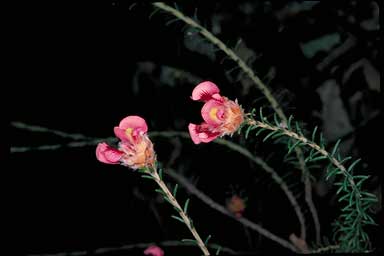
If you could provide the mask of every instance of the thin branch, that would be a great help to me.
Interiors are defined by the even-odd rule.
[[[10,153],[22,153],[32,151],[48,151],[57,150],[63,148],[79,148],[88,146],[92,146],[96,145],[101,142],[110,141],[116,141],[116,139],[114,138],[107,138],[105,139],[97,139],[86,141],[80,141],[72,142],[61,144],[39,145],[41,146],[14,146],[10,147]]]
[[[11,122],[10,125],[16,128],[33,132],[48,133],[50,133],[63,138],[66,138],[74,140],[90,140],[101,139],[99,138],[93,137],[89,137],[79,133],[69,133],[54,129],[50,129],[45,127],[32,125],[23,123],[24,122]]]

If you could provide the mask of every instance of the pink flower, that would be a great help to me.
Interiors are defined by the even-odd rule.
[[[207,143],[215,139],[220,136],[231,135],[239,128],[244,119],[244,114],[242,109],[236,101],[229,100],[227,97],[224,97],[219,94],[220,90],[214,83],[207,81],[197,84],[192,93],[192,99],[196,101],[201,101],[206,102],[202,108],[201,113],[204,120],[200,125],[190,123],[188,127],[190,135],[194,143],[198,144],[202,142]]]
[[[148,129],[147,125],[144,119],[138,116],[128,116],[121,121],[118,127],[114,127],[114,134],[121,140],[118,146],[118,150],[104,143],[99,143],[96,149],[96,156],[99,161],[109,164],[118,164],[120,163],[133,169],[137,169],[147,167],[152,167],[155,162],[155,154],[152,143],[146,134]]]
[[[164,252],[160,247],[153,245],[149,247],[144,251],[145,256],[146,255],[157,256],[163,256],[164,254]]]
[[[237,217],[242,217],[242,215],[246,207],[245,200],[240,197],[236,195],[234,195],[229,199],[227,200],[226,205],[227,209]]]

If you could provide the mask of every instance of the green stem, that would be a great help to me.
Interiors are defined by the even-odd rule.
[[[183,220],[185,224],[191,232],[197,243],[197,244],[205,256],[206,255],[210,255],[210,254],[205,244],[197,232],[195,228],[192,224],[190,219],[179,204],[166,185],[160,177],[156,169],[151,169],[151,171],[147,174],[151,175],[162,190],[169,201],[172,205],[172,206],[176,208],[180,216]]]

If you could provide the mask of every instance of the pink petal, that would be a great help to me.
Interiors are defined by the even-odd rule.
[[[192,93],[192,97],[191,98],[196,101],[196,100],[207,101],[213,98],[214,98],[218,99],[222,97],[219,94],[220,91],[218,87],[213,83],[209,81],[205,81],[197,85],[194,89]]]
[[[153,246],[148,247],[144,252],[145,255],[158,256],[163,256],[164,254],[164,252],[160,247],[152,245]]]
[[[188,126],[189,131],[192,141],[196,144],[198,144],[202,142],[207,143],[212,141],[217,138],[220,134],[220,133],[211,131],[210,128],[212,129],[215,127],[210,127],[208,124],[204,123],[200,124],[202,125],[197,125],[190,123]]]
[[[219,125],[223,122],[224,118],[224,112],[225,112],[223,103],[215,100],[209,100],[209,101],[205,103],[201,111],[202,116],[205,122],[212,125]]]
[[[121,120],[120,125],[119,123],[119,128],[125,131],[126,129],[131,128],[134,130],[137,130],[141,132],[146,133],[148,129],[146,122],[144,119],[138,116],[128,116]]]
[[[126,130],[122,129],[118,127],[114,127],[114,132],[117,138],[118,138],[122,141],[124,142],[129,141],[131,140],[127,137]]]
[[[121,159],[124,154],[123,152],[116,149],[110,146],[105,143],[99,143],[96,149],[96,156],[99,161],[108,164],[118,164],[120,159]]]
[[[196,127],[197,125],[190,123],[188,126],[189,132],[192,140],[195,144],[199,144],[201,141],[196,130]]]

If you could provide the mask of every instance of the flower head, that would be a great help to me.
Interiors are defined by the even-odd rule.
[[[144,119],[138,116],[129,116],[120,121],[120,125],[114,128],[114,133],[121,141],[119,142],[118,149],[113,148],[105,143],[99,143],[96,149],[96,156],[99,161],[109,164],[118,164],[120,163],[133,169],[136,169],[153,166],[155,162],[155,154],[152,143],[146,134],[148,129],[147,125]]]
[[[157,256],[162,256],[164,255],[164,251],[159,247],[154,245],[150,246],[144,251],[145,256],[146,255]]]
[[[245,200],[237,195],[233,195],[230,199],[227,200],[226,205],[227,209],[237,217],[242,217],[242,215],[246,207]]]
[[[201,101],[206,102],[202,108],[201,113],[204,120],[200,125],[192,124],[188,124],[189,132],[194,143],[198,144],[202,142],[206,143],[211,141],[220,136],[227,135],[232,135],[240,126],[244,119],[244,114],[242,109],[239,104],[235,101],[230,100],[226,97],[219,95],[220,91],[216,84],[206,81],[197,85],[192,92],[192,99],[196,101]]]

